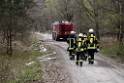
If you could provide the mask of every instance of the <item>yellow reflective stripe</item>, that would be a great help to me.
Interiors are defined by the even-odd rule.
[[[80,52],[81,51],[77,48],[76,47],[76,52]]]
[[[93,43],[93,38],[90,38],[90,43]]]
[[[88,58],[91,58],[91,56],[88,56]]]
[[[84,40],[82,40],[82,45],[84,45]]]
[[[81,47],[80,51],[84,51],[83,47],[82,49]]]
[[[90,37],[90,42],[93,43],[93,41],[94,35],[92,33]]]
[[[81,47],[81,42],[78,42],[78,47]]]
[[[96,48],[96,44],[93,44],[95,45],[91,47],[89,43],[88,45],[88,49],[95,49]]]
[[[77,47],[75,51],[78,52],[84,51],[84,49],[83,48],[79,49]]]
[[[76,62],[79,62],[79,60],[76,60]]]
[[[95,61],[91,59],[92,63],[93,62]]]
[[[70,38],[69,39],[69,46],[71,49],[71,43],[72,45],[71,39],[73,40],[73,43],[75,43],[75,38]]]
[[[83,62],[83,60],[79,60],[79,62]]]
[[[87,38],[86,34],[85,36],[84,34],[84,38]]]
[[[69,48],[69,50],[73,50],[75,48]]]
[[[84,40],[81,39],[83,38],[78,38],[77,45],[76,52],[81,52],[85,50],[81,47],[84,43]]]
[[[69,40],[69,47],[71,47],[71,40]]]
[[[88,49],[96,49],[96,47],[88,47]]]
[[[82,38],[79,38],[78,41],[78,47],[81,47],[82,45]]]
[[[84,41],[86,41],[88,39],[87,36],[84,36]]]
[[[78,41],[82,41],[82,38],[79,38]]]

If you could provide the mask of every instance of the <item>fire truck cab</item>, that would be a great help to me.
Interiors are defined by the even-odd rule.
[[[58,41],[60,39],[64,39],[65,41],[68,37],[70,33],[74,28],[74,24],[72,22],[64,21],[58,22],[60,21],[57,21],[53,23],[52,26],[52,39]]]

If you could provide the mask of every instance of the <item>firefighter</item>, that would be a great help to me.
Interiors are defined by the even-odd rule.
[[[68,52],[69,50],[69,54],[70,60],[74,60],[75,58],[75,50],[76,38],[76,32],[75,31],[71,31],[69,37],[67,38],[67,42],[69,45],[69,46],[67,50]]]
[[[95,35],[94,34],[94,30],[93,29],[89,29],[89,33],[88,42],[87,40],[88,48],[87,46],[88,50],[88,56],[89,64],[94,64],[94,53],[97,51],[95,50],[99,51],[99,48],[98,41]]]
[[[80,34],[77,36],[79,36],[76,42],[76,50],[75,48],[76,52],[76,65],[79,65],[79,63],[81,67],[83,64],[84,50],[84,41],[83,34],[82,33],[78,33]]]
[[[85,43],[84,46],[85,44],[84,49],[84,59],[86,62],[87,58],[87,55],[88,57],[87,52],[87,42],[88,38],[86,33],[83,33],[84,43]]]

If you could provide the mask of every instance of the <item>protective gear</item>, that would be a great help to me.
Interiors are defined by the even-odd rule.
[[[94,64],[94,57],[95,49],[88,49],[88,58],[89,64]]]
[[[85,43],[88,39],[88,38],[86,34],[83,34],[84,39]]]
[[[76,52],[80,52],[85,50],[83,48],[84,42],[84,40],[80,37],[79,37],[76,43]]]
[[[83,37],[83,34],[81,33],[80,32],[78,36],[80,37]]]
[[[89,33],[94,33],[94,31],[91,27],[91,29],[89,29]]]
[[[74,50],[76,41],[75,38],[68,38],[69,43],[68,41],[69,45],[68,51],[69,50]]]
[[[70,34],[75,34],[76,32],[75,31],[71,31]]]
[[[89,59],[89,64],[94,64],[94,54],[99,46],[98,43],[98,41],[96,37],[92,32],[89,37],[87,42],[88,46],[88,57],[89,55],[88,61]]]
[[[74,60],[75,54],[74,49],[75,51],[76,38],[74,34],[70,34],[70,35],[67,39],[67,44],[68,42],[69,46],[67,50],[69,51],[70,60]]]
[[[88,58],[87,51],[87,42],[88,38],[86,34],[87,33],[83,33],[84,43],[85,43],[84,46],[84,56],[83,60],[87,61],[87,56]]]
[[[80,34],[78,40],[77,38],[76,47],[76,66],[77,64],[78,66],[79,62],[81,67],[83,63],[84,51],[84,38],[80,36],[82,36],[82,34]]]
[[[84,52],[77,52],[76,55],[76,65],[79,65],[79,63],[81,67],[83,64],[83,60]]]
[[[96,49],[98,43],[97,38],[93,35],[95,34],[90,34],[90,36],[88,42],[88,49]]]

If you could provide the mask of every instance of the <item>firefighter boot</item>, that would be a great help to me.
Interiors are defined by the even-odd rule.
[[[72,60],[72,56],[70,56],[70,60]]]
[[[80,66],[82,67],[83,63],[84,62],[80,62]]]
[[[72,60],[75,60],[75,55],[73,54],[72,56]]]
[[[71,61],[72,59],[72,51],[69,51],[69,55]]]
[[[89,64],[91,64],[91,57],[89,55],[88,58]]]
[[[89,64],[91,64],[91,60],[89,60]]]
[[[94,64],[94,60],[90,60],[92,61],[89,63]]]
[[[76,62],[77,67],[78,66],[78,62]]]
[[[85,55],[85,61],[87,61],[87,55]]]
[[[84,61],[87,61],[87,57],[86,54],[83,58]]]

